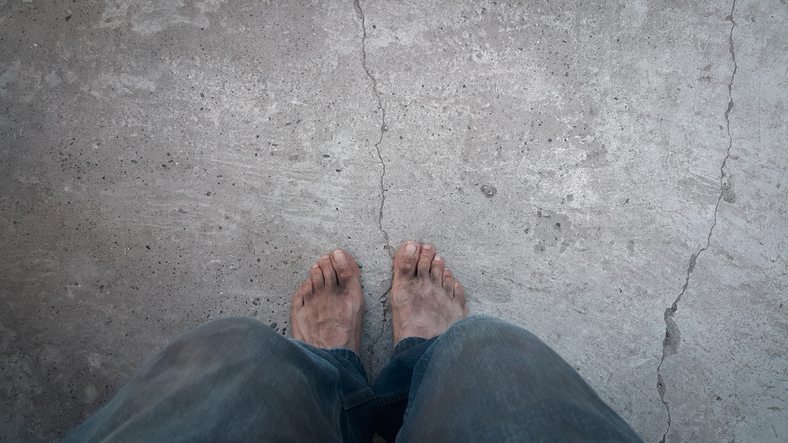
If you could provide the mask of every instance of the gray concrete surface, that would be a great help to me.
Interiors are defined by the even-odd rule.
[[[208,320],[232,315],[257,318],[289,337],[289,301],[319,254],[343,246],[360,260],[367,306],[362,356],[373,376],[385,364],[392,345],[386,302],[392,251],[409,238],[432,242],[467,289],[470,313],[494,315],[530,329],[554,346],[648,442],[788,442],[788,314],[787,220],[788,4],[785,0],[556,2],[552,1],[249,1],[107,0],[103,2],[0,0],[0,441],[48,441],[62,436],[107,400],[137,367],[170,339]]]

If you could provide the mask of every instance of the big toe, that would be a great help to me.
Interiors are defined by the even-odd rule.
[[[339,282],[340,283],[351,281],[359,278],[360,274],[358,265],[354,258],[346,251],[342,249],[337,249],[332,252],[331,257],[331,261]]]
[[[418,242],[412,241],[408,241],[400,248],[395,257],[394,262],[394,266],[395,276],[400,276],[413,277],[416,273],[417,264],[419,260],[419,255],[418,255],[420,246]]]

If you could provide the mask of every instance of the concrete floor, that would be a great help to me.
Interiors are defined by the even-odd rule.
[[[0,0],[0,441],[48,441],[64,435],[110,397],[142,362],[174,337],[206,321],[231,315],[257,318],[289,337],[289,300],[319,254],[343,246],[360,261],[367,308],[362,357],[374,377],[393,348],[386,298],[393,252],[407,238],[433,242],[467,290],[470,314],[491,314],[532,330],[563,355],[647,442],[788,442],[788,145],[788,4],[787,0],[558,2],[554,1],[249,1],[107,0],[103,2]]]

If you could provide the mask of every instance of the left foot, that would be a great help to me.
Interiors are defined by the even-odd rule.
[[[310,276],[294,294],[291,320],[294,338],[320,348],[327,349],[342,347],[359,353],[364,305],[364,301],[360,284],[360,272],[357,264],[352,256],[342,249],[338,249],[329,254],[323,255],[310,270]]]

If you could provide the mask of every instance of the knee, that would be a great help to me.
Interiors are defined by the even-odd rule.
[[[273,329],[259,321],[250,318],[238,317],[229,317],[215,320],[202,324],[187,334],[212,335],[240,335],[247,336],[249,335],[256,336],[277,335]]]
[[[256,320],[248,318],[223,318],[203,324],[175,340],[170,346],[182,349],[186,348],[194,352],[210,354],[219,356],[238,358],[246,354],[258,352],[262,349],[274,350],[279,345],[286,345],[287,340],[268,326]]]
[[[271,330],[270,327],[257,320],[244,317],[228,317],[214,320],[204,323],[197,327],[194,331],[205,329],[205,330],[214,332],[235,330],[238,331],[254,331],[259,329],[264,330]]]
[[[483,315],[466,318],[452,325],[446,333],[439,339],[463,348],[490,349],[515,349],[524,346],[530,347],[543,345],[540,339],[525,329],[496,318]]]
[[[133,380],[134,383],[153,383],[157,386],[167,386],[177,380],[215,379],[241,377],[239,374],[259,373],[281,369],[281,363],[298,357],[302,352],[285,338],[261,322],[246,318],[226,318],[206,323],[177,338],[158,353],[142,367]]]
[[[519,335],[526,334],[533,335],[529,331],[494,317],[483,315],[476,315],[464,319],[457,322],[450,327],[446,334],[467,336],[472,337],[480,337],[509,335],[514,334]]]

